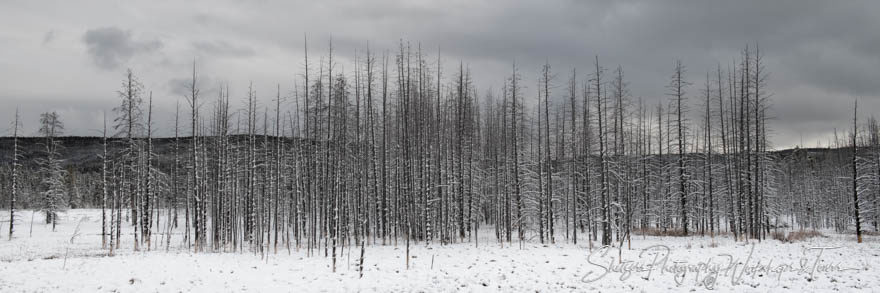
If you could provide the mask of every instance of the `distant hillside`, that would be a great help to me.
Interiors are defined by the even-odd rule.
[[[68,136],[55,139],[61,142],[62,147],[60,151],[66,168],[72,167],[81,173],[99,172],[102,164],[100,156],[103,152],[103,139],[99,137],[88,137]],[[44,156],[45,138],[37,137],[18,137],[19,148],[22,153],[22,164],[27,168],[36,166],[36,159]],[[174,138],[154,138],[152,142],[154,151],[157,155],[159,167],[168,166],[173,160]],[[6,165],[11,163],[13,154],[13,137],[0,137],[0,164]],[[121,148],[121,138],[108,138],[108,153]],[[181,137],[179,147],[183,150],[189,147],[189,137]],[[243,136],[231,136],[231,140],[242,140],[247,137]],[[285,138],[287,145],[293,140]],[[188,153],[181,153],[183,157]],[[258,139],[263,140],[262,135]]]
[[[73,167],[82,173],[95,172],[100,171],[101,165],[101,160],[100,156],[103,152],[103,139],[100,137],[61,137],[56,139],[61,143],[62,147],[60,151],[63,159],[65,167]],[[33,137],[20,137],[18,141],[19,145],[19,149],[22,153],[23,163],[26,167],[35,163],[37,158],[44,156],[45,138]],[[156,153],[160,155],[160,160],[164,162],[165,156],[170,154],[173,147],[173,138],[158,138],[153,140],[153,145]],[[0,162],[7,164],[11,163],[13,152],[13,139],[10,137],[2,137],[0,140]],[[119,146],[119,139],[108,139],[109,150]]]
[[[100,171],[101,163],[100,155],[102,150],[102,137],[76,137],[72,136],[57,138],[63,146],[61,152],[66,167],[72,167],[82,173],[96,172]],[[849,156],[850,148],[835,149],[827,148],[806,148],[804,149],[784,149],[771,152],[782,158],[786,158],[796,153],[802,155],[823,159],[831,158],[831,154],[844,157]],[[19,137],[19,145],[24,159],[23,164],[27,167],[35,166],[35,159],[43,156],[44,138],[36,137]],[[160,168],[173,161],[173,146],[174,138],[153,138],[153,145],[154,151],[158,156]],[[10,164],[12,157],[13,139],[9,137],[0,137],[0,164]],[[120,147],[121,139],[111,137],[108,141],[110,152]],[[189,137],[181,137],[180,142],[180,149],[188,148]],[[243,139],[247,136],[233,136],[232,140]],[[289,143],[292,139],[284,139]]]

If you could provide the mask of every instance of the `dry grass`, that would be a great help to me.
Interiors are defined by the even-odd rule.
[[[782,232],[778,231],[775,231],[771,233],[771,238],[775,240],[777,240],[781,242],[787,242],[787,239],[786,234],[783,230]]]
[[[784,243],[791,243],[805,240],[810,238],[819,237],[826,237],[825,235],[815,230],[806,230],[802,231],[792,231],[786,234],[785,232],[775,232],[771,233],[772,239],[778,240]]]
[[[880,232],[876,231],[862,231],[862,234],[866,236],[880,236]]]
[[[682,229],[668,229],[664,230],[659,228],[648,228],[646,229],[637,229],[633,230],[633,234],[637,235],[656,236],[663,236],[682,237],[687,236]]]

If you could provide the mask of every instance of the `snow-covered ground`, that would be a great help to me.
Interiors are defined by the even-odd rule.
[[[7,241],[8,211],[2,211],[2,239],[0,243],[0,292],[175,292],[179,291],[218,292],[302,292],[405,291],[430,292],[469,291],[488,292],[562,291],[641,292],[707,290],[750,292],[874,291],[880,286],[880,237],[868,236],[863,244],[856,244],[853,236],[822,231],[826,236],[789,244],[770,239],[760,243],[735,242],[729,237],[653,237],[633,236],[631,248],[603,250],[595,246],[591,252],[584,238],[576,246],[564,241],[562,233],[557,233],[557,244],[515,243],[511,246],[495,242],[489,230],[482,230],[478,247],[473,242],[443,246],[419,244],[411,248],[410,269],[406,268],[404,244],[366,246],[364,277],[359,278],[357,261],[360,249],[346,247],[338,261],[337,273],[332,272],[331,259],[320,254],[309,257],[305,250],[279,248],[278,253],[262,257],[251,252],[235,253],[191,253],[180,248],[180,234],[173,235],[170,252],[162,248],[151,251],[132,251],[131,235],[123,237],[123,248],[110,257],[101,247],[100,210],[72,210],[62,214],[56,232],[43,223],[41,214],[35,214],[32,235],[30,229],[31,211],[20,211],[14,239]],[[79,235],[71,239],[78,227]]]

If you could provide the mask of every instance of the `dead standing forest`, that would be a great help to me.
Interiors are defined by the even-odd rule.
[[[563,241],[587,245],[622,245],[638,239],[633,235],[727,235],[741,241],[763,240],[779,229],[828,229],[861,235],[863,231],[877,231],[880,193],[880,128],[873,118],[859,120],[856,105],[851,128],[832,138],[829,149],[774,150],[767,137],[772,133],[767,73],[759,46],[747,46],[732,63],[689,73],[682,61],[671,62],[667,87],[656,90],[662,101],[651,104],[630,95],[624,67],[606,68],[598,56],[590,68],[558,70],[545,63],[537,76],[524,78],[514,62],[499,91],[479,91],[466,64],[445,65],[441,55],[402,41],[398,49],[377,53],[366,49],[343,72],[334,57],[332,43],[319,59],[306,54],[291,90],[262,89],[259,98],[251,85],[243,97],[231,97],[230,84],[219,85],[218,95],[201,95],[198,66],[194,64],[187,94],[178,104],[172,137],[154,138],[153,96],[130,69],[122,78],[116,107],[105,118],[104,135],[89,142],[63,136],[63,118],[51,111],[40,116],[39,137],[21,138],[19,114],[12,120],[12,137],[3,139],[2,206],[9,211],[8,237],[26,232],[26,220],[17,214],[18,208],[44,211],[47,223],[55,225],[57,212],[71,207],[101,208],[102,246],[112,255],[123,237],[132,237],[135,250],[182,248],[195,251],[273,253],[294,248],[331,257],[335,268],[340,249],[358,249],[362,260],[366,245],[405,245],[408,263],[410,245],[461,243],[516,246],[525,242],[553,243]],[[123,224],[134,227],[133,233],[121,233]],[[525,95],[527,85],[537,96]]]

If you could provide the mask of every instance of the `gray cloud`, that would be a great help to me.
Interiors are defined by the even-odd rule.
[[[240,57],[249,57],[255,55],[255,51],[253,48],[245,46],[237,46],[222,40],[217,40],[213,41],[201,41],[193,43],[193,47],[198,51],[217,56]]]
[[[55,38],[55,31],[53,30],[51,30],[45,33],[43,38],[42,45],[46,45],[53,41]]]
[[[164,86],[164,88],[171,98],[177,99],[189,96],[191,95],[191,76],[187,76],[183,77],[175,77],[168,80]],[[206,74],[200,73],[198,75],[197,86],[199,89],[199,95],[202,97],[210,97],[206,100],[212,100],[219,93],[218,89],[221,84],[220,82],[216,81],[210,76]]]
[[[167,84],[168,91],[174,96],[180,96],[178,97],[188,96],[190,93],[191,78],[183,77],[185,78],[173,78],[168,81]]]
[[[135,55],[141,53],[147,53],[158,50],[162,47],[162,42],[158,40],[135,40],[132,36],[131,31],[127,31],[114,27],[107,27],[103,28],[91,29],[84,34],[83,39],[88,48],[88,52],[95,64],[100,68],[109,70],[118,68]]]

